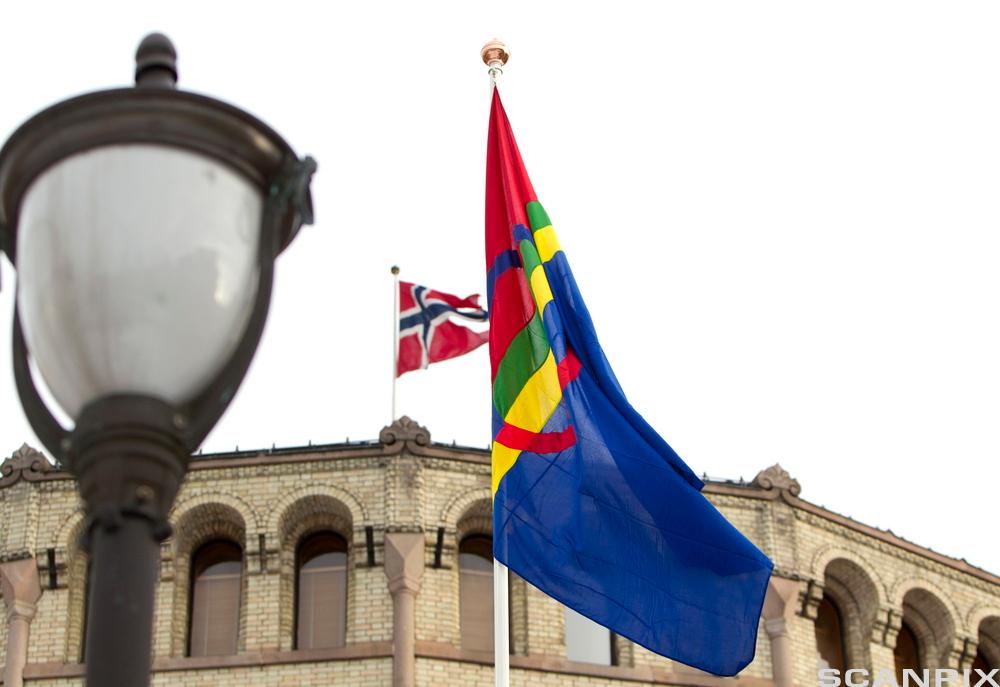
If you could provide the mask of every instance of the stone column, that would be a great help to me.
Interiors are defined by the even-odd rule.
[[[883,679],[891,675],[895,681],[895,667],[894,650],[902,622],[902,609],[887,606],[883,606],[878,609],[872,631],[871,643],[869,648],[875,680],[879,684],[887,680]],[[878,679],[881,673],[883,680]]]
[[[264,618],[265,622],[247,622],[244,649],[249,652],[266,652],[280,650],[282,634],[280,627],[281,593],[281,560],[280,551],[269,550],[269,542],[278,542],[277,534],[266,535],[259,533],[255,535],[251,533],[247,538],[247,554],[245,566],[246,583],[246,610],[247,618]],[[294,627],[289,635],[294,636]]]
[[[970,636],[960,636],[955,638],[952,654],[953,658],[952,665],[956,667],[960,672],[971,668],[976,656],[978,649],[978,642],[976,637]]]
[[[794,615],[798,601],[799,583],[793,580],[772,576],[769,582],[762,613],[765,629],[771,645],[772,671],[775,687],[794,687],[794,667],[791,640],[789,635],[788,622]]]
[[[393,687],[415,687],[416,597],[419,591],[424,568],[424,551],[425,539],[422,533],[396,533],[386,533],[384,541],[384,566],[393,603]]]
[[[6,662],[3,675],[5,687],[23,687],[23,670],[27,660],[27,655],[30,623],[35,614],[38,601],[42,593],[35,558],[27,558],[0,564],[0,585],[7,611],[8,630],[6,650]]]

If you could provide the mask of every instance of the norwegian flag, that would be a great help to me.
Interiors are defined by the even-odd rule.
[[[489,337],[488,331],[478,332],[451,321],[452,316],[485,323],[489,315],[478,303],[478,294],[463,298],[433,290],[412,283],[399,281],[399,344],[397,362],[397,377],[409,371],[426,368],[430,363],[435,363],[465,354],[486,343]]]

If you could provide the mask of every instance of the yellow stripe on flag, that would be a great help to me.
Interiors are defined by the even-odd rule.
[[[551,349],[544,363],[529,379],[509,409],[505,418],[505,422],[530,432],[540,432],[554,411],[563,396],[559,382],[557,368]]]
[[[552,225],[548,225],[534,232],[533,239],[538,251],[541,261],[546,262],[551,259],[553,255],[561,249],[559,242]]]
[[[522,450],[510,448],[495,441],[492,446],[492,493],[495,497],[500,482],[503,477],[513,466]]]
[[[543,267],[539,264],[532,272],[530,278],[531,289],[539,314],[543,314],[546,305],[554,299]]]

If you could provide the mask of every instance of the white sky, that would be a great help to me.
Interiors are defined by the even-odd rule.
[[[556,226],[616,372],[632,402],[699,474],[748,478],[777,460],[802,482],[804,498],[994,571],[1000,571],[996,502],[1000,480],[1000,45],[1000,4],[984,2],[793,2],[521,3],[5,3],[0,12],[0,136],[5,137],[37,110],[76,93],[131,83],[134,47],[146,32],[162,29],[178,46],[182,86],[251,110],[321,165],[313,186],[318,223],[306,229],[279,262],[268,330],[242,391],[204,448],[213,451],[375,438],[389,416],[391,353],[391,264],[400,263],[403,278],[462,295],[484,291],[483,192],[489,92],[478,49],[496,35],[514,52],[500,88],[534,185]],[[489,367],[486,350],[402,378],[399,409],[429,427],[435,440],[486,447],[489,440]],[[5,261],[0,308],[0,454],[32,441],[8,369],[13,272]]]

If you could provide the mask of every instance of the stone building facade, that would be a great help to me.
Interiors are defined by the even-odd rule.
[[[492,684],[492,653],[464,645],[462,606],[478,602],[462,595],[462,542],[490,535],[490,468],[488,451],[433,443],[427,430],[405,418],[382,430],[379,441],[198,456],[172,512],[173,536],[163,543],[154,632],[153,685],[196,687],[329,685],[451,687]],[[709,480],[704,491],[717,507],[775,562],[754,662],[736,678],[717,678],[662,658],[611,634],[610,666],[569,659],[567,615],[562,607],[521,580],[511,580],[511,684],[524,686],[683,685],[702,687],[814,687],[819,663],[893,673],[902,661],[927,669],[1000,668],[1000,577],[801,500],[799,484],[777,465],[761,472],[750,484]],[[5,687],[82,685],[87,585],[86,555],[78,543],[84,520],[73,480],[25,445],[0,467],[0,585],[7,614],[0,626],[0,655]],[[300,648],[296,639],[300,541],[318,531],[333,532],[344,544],[346,603],[343,633],[336,646]],[[233,650],[221,655],[191,655],[193,559],[208,541],[235,543],[240,552]]]

